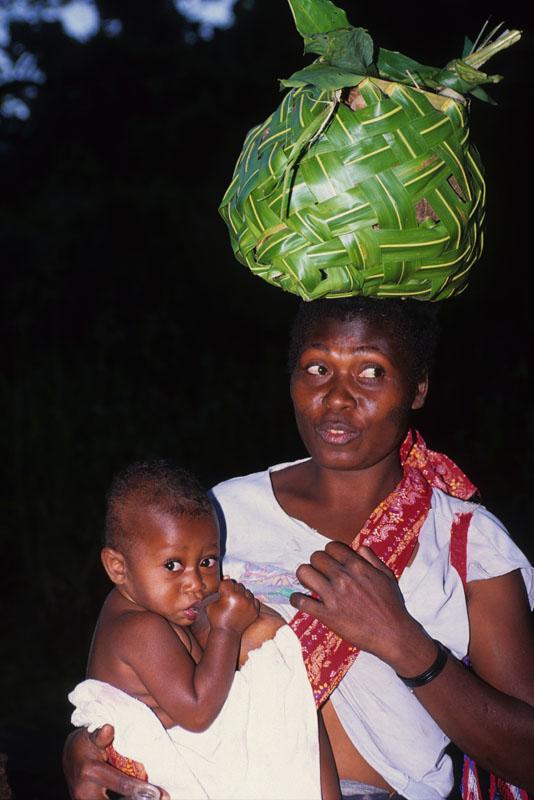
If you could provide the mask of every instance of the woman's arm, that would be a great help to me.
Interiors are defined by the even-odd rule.
[[[260,610],[257,618],[244,632],[242,636],[239,660],[240,668],[247,660],[250,652],[259,648],[264,642],[274,638],[278,630],[286,624],[283,618],[276,611],[260,602]]]
[[[534,791],[534,643],[531,616],[523,580],[518,570],[500,577],[472,582],[467,587],[468,612],[471,636],[469,652],[473,670],[468,670],[451,656],[442,674],[427,686],[415,690],[416,696],[452,740],[485,768],[530,791]]]
[[[529,608],[522,579],[517,571],[504,576],[468,584],[467,600],[471,637],[470,655],[474,671],[466,669],[455,657],[449,656],[445,668],[432,682],[414,690],[418,699],[452,740],[485,768],[530,791],[534,790],[534,665],[534,639]],[[320,601],[296,592],[291,601],[294,606],[315,616],[339,635],[387,663],[401,676],[420,675],[435,661],[436,645],[415,619],[408,614],[398,585],[392,573],[368,548],[361,547],[356,553],[342,543],[332,542],[322,552],[313,554],[309,564],[300,567],[297,574],[302,584],[316,593]]]

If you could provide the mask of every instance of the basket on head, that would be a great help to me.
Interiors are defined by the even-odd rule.
[[[436,301],[458,293],[466,287],[467,273],[482,251],[485,190],[479,158],[469,139],[465,107],[455,99],[367,76],[344,102],[312,86],[291,89],[275,113],[248,134],[230,186],[222,201],[220,212],[228,225],[235,256],[260,277],[307,300],[351,295],[404,296]],[[301,138],[316,129],[306,150],[298,153],[289,184],[284,188],[285,175]]]
[[[318,54],[320,58],[281,83],[291,88],[276,111],[248,134],[220,210],[229,229],[233,250],[238,260],[267,281],[308,300],[356,295],[407,297],[435,301],[458,294],[466,288],[468,272],[482,254],[486,188],[477,152],[469,140],[467,94],[492,102],[481,85],[500,82],[501,75],[488,75],[479,68],[497,53],[519,41],[522,32],[502,29],[502,23],[486,34],[485,25],[474,43],[465,40],[463,56],[440,68],[424,65],[398,52],[375,47],[367,30],[351,26],[344,12],[328,0],[288,0],[306,51]]]

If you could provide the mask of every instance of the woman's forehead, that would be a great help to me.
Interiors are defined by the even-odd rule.
[[[327,350],[336,350],[340,348],[357,353],[364,350],[376,350],[382,352],[390,357],[401,357],[400,339],[387,321],[369,320],[364,317],[357,317],[352,319],[345,320],[326,318],[316,320],[311,324],[302,340],[302,350],[312,347]]]

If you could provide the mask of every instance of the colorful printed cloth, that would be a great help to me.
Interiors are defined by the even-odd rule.
[[[467,500],[478,491],[461,470],[446,455],[429,450],[418,432],[410,430],[400,449],[400,458],[404,476],[394,491],[374,509],[364,526],[352,543],[353,550],[365,544],[390,568],[398,579],[412,556],[420,530],[429,512],[433,487],[437,488],[454,497]],[[303,612],[298,612],[289,624],[300,639],[304,659],[318,708],[325,702],[358,656],[359,649],[343,640],[315,618]]]

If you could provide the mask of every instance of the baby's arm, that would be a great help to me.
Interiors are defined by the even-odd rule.
[[[128,621],[121,626],[119,647],[123,658],[137,675],[161,711],[167,728],[176,723],[188,730],[198,732],[205,730],[218,715],[226,699],[233,680],[238,660],[242,632],[258,616],[259,604],[245,587],[230,580],[223,580],[219,588],[220,598],[208,607],[207,612],[210,622],[210,628],[203,654],[196,664],[165,618],[149,612],[128,614]]]

